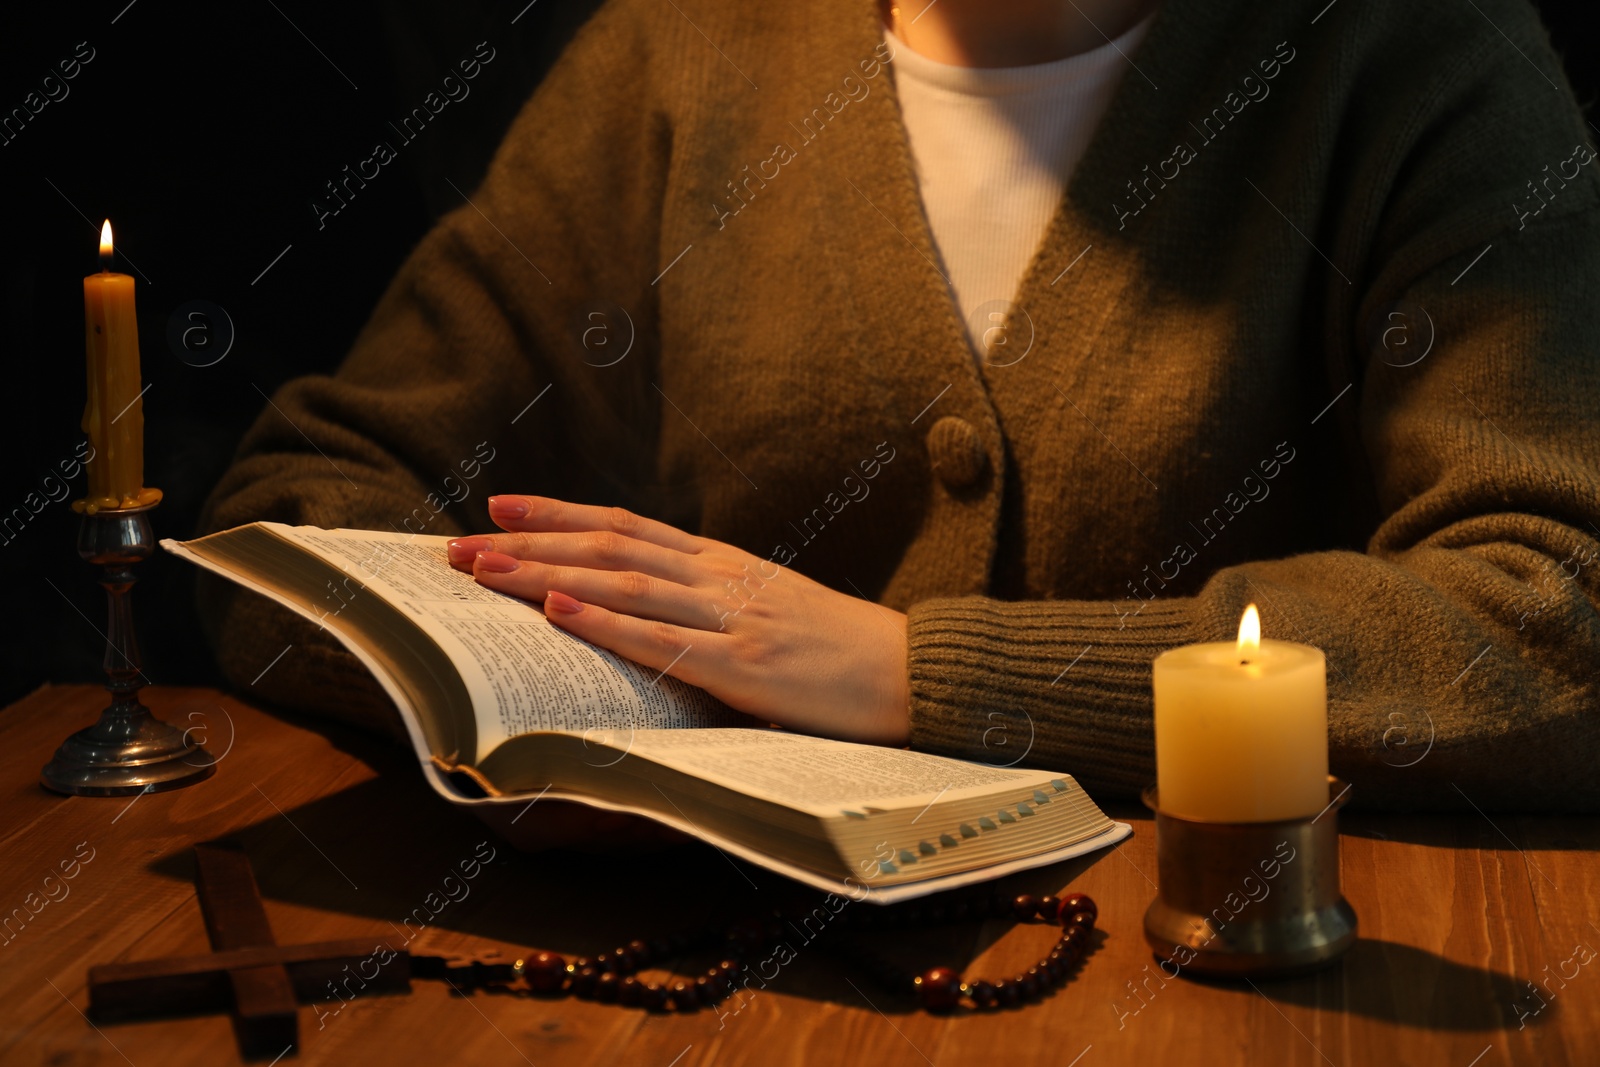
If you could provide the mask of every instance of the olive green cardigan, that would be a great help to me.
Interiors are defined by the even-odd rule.
[[[1519,0],[1393,4],[1168,0],[1136,53],[1001,326],[987,320],[988,358],[970,352],[922,211],[874,0],[779,2],[613,0],[581,31],[510,130],[485,182],[414,250],[337,375],[289,382],[259,418],[209,505],[209,528],[257,520],[450,532],[485,528],[489,492],[530,492],[634,508],[908,613],[912,744],[934,752],[1066,769],[1099,796],[1130,795],[1153,778],[1151,659],[1164,648],[1231,637],[1247,601],[1260,605],[1265,633],[1326,650],[1332,763],[1362,801],[1403,807],[1600,808],[1600,385],[1595,310],[1600,297],[1600,187],[1585,125],[1534,13]],[[379,725],[394,715],[352,656],[259,598],[208,582],[202,596],[226,670],[248,694]]]

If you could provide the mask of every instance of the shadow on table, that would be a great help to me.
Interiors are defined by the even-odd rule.
[[[648,939],[709,926],[721,928],[740,916],[769,916],[775,908],[812,913],[822,894],[698,843],[597,856],[561,850],[531,854],[516,851],[471,813],[442,801],[426,786],[410,753],[387,754],[366,748],[359,754],[379,775],[299,807],[280,809],[275,801],[262,818],[227,835],[249,854],[263,895],[270,902],[352,916],[349,931],[329,932],[324,918],[315,938],[274,917],[275,934],[280,943],[369,934],[398,948],[423,934],[462,933],[514,948],[538,948],[573,955],[598,953],[637,938]],[[870,943],[880,937],[888,955],[915,973],[935,964],[963,968],[1012,927],[1010,921],[962,922],[917,929],[915,938],[890,933],[863,935]],[[791,995],[858,1003],[862,991],[887,1008],[902,1006],[869,987],[853,992],[842,977],[847,971],[828,954],[806,948],[820,931],[798,925],[789,943],[797,951],[778,988]],[[1060,891],[1108,852],[1104,851],[943,896],[951,900],[1001,892],[1045,894]],[[152,862],[152,871],[187,882],[194,876],[193,852],[186,848]],[[850,902],[844,909],[880,906]],[[538,818],[537,805],[525,817]]]
[[[1590,816],[1467,813],[1404,815],[1357,813],[1341,816],[1340,833],[1352,836],[1457,850],[1462,849],[1497,851],[1510,848],[1543,851],[1600,851],[1600,818]]]
[[[1199,984],[1236,990],[1246,997],[1260,994],[1276,1004],[1289,1003],[1321,1011],[1356,1014],[1388,1022],[1436,1030],[1461,1031],[1517,1030],[1519,1021],[1536,1026],[1549,1017],[1525,980],[1490,969],[1456,963],[1426,950],[1377,939],[1360,938],[1336,967],[1297,978],[1254,981],[1255,989],[1244,983],[1195,979]]]

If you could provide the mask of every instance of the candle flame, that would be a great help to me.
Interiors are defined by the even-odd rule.
[[[1238,634],[1237,648],[1242,663],[1259,654],[1261,634],[1259,614],[1255,605],[1252,603],[1247,606],[1242,616]]]
[[[111,255],[113,251],[112,232],[108,218],[103,223],[100,239],[100,256],[107,257]]]

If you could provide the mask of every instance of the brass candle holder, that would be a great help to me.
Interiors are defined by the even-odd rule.
[[[101,570],[98,579],[108,596],[108,626],[104,665],[111,701],[94,725],[70,735],[41,772],[41,784],[58,793],[85,796],[120,796],[179,788],[205,779],[215,771],[211,755],[185,732],[156,718],[137,696],[146,681],[131,612],[131,589],[137,579],[133,568],[154,553],[156,545],[148,515],[154,503],[138,507],[100,510],[83,514],[77,545],[80,557]]]
[[[1146,940],[1156,955],[1180,973],[1231,978],[1283,976],[1315,970],[1334,963],[1357,938],[1357,917],[1341,893],[1337,814],[1348,798],[1349,785],[1329,775],[1329,805],[1316,816],[1256,823],[1217,823],[1182,818],[1162,811],[1155,785],[1143,791],[1144,803],[1155,813],[1160,893],[1147,910],[1144,922]]]

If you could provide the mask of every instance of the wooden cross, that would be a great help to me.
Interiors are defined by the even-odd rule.
[[[352,995],[348,979],[374,958],[376,946],[371,939],[355,939],[291,946],[276,946],[249,861],[236,845],[218,844],[196,846],[197,890],[213,952],[209,954],[93,966],[89,970],[90,1016],[98,1020],[115,1021],[162,1015],[230,1011],[243,1056],[278,1056],[298,1047],[296,1003],[327,999],[330,983],[340,983]],[[360,972],[359,992],[404,992],[410,990],[411,958],[407,951],[384,948],[385,957],[374,978]]]

